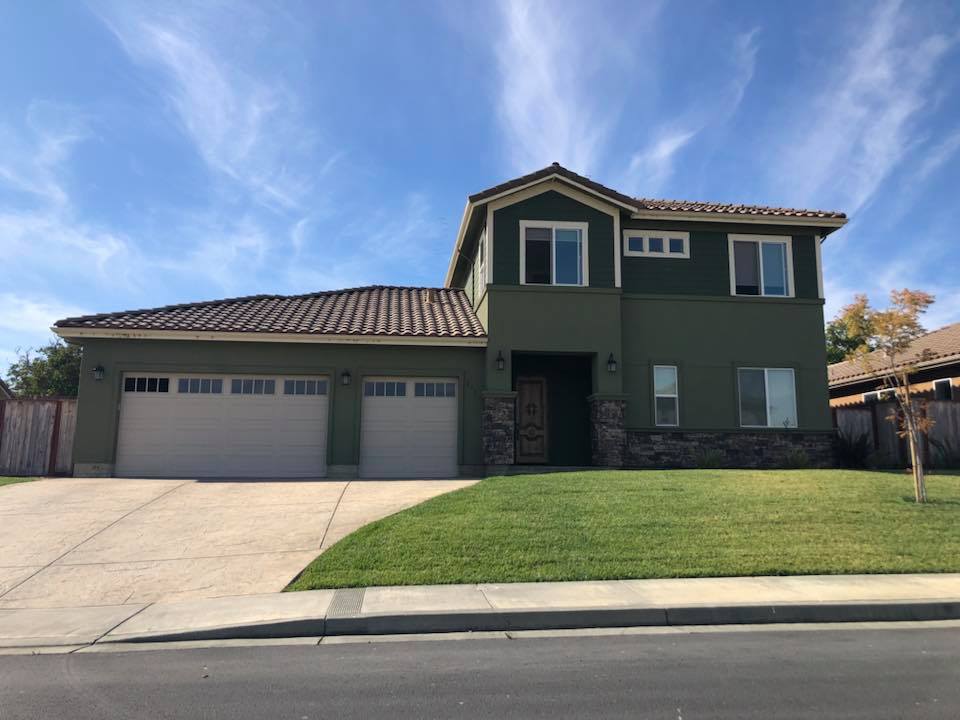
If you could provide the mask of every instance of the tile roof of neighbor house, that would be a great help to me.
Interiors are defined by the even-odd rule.
[[[150,331],[240,332],[421,337],[482,338],[486,335],[463,290],[380,286],[371,286],[290,296],[260,295],[68,318],[57,322],[56,328],[77,328]]]
[[[960,321],[928,333],[914,342],[905,358],[905,363],[915,363],[925,366],[946,364],[952,361],[960,362]],[[828,382],[831,386],[848,384],[869,379],[879,374],[874,372],[868,372],[861,360],[852,360],[828,365]]]
[[[0,399],[14,399],[14,394],[7,384],[0,377]]]
[[[834,211],[709,202],[676,200],[664,200],[630,197],[567,169],[557,163],[469,196],[470,202],[477,203],[510,190],[556,174],[629,206],[640,212],[645,210],[684,213],[716,213],[720,214],[804,218],[847,219],[844,213]]]

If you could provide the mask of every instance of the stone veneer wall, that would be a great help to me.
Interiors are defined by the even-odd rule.
[[[481,422],[483,461],[488,466],[512,465],[515,461],[515,415],[516,393],[491,394],[483,395],[483,406]]]
[[[590,396],[591,459],[592,465],[602,467],[623,467],[626,435],[625,426],[625,400]]]
[[[815,468],[835,467],[835,435],[831,432],[688,432],[684,431],[664,432],[628,430],[626,434],[626,449],[624,466],[637,468],[650,467],[694,468],[703,467],[746,468],[751,469],[799,466]]]

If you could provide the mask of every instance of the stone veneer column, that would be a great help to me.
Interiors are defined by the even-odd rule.
[[[624,463],[626,438],[625,425],[625,400],[621,398],[593,395],[588,398],[590,405],[591,445],[592,465],[604,467],[622,467]]]
[[[514,465],[515,461],[515,414],[516,392],[483,392],[483,407],[481,423],[483,461],[486,466]]]

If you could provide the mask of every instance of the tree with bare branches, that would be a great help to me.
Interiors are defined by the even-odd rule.
[[[878,376],[882,388],[892,390],[896,400],[896,411],[888,418],[897,423],[899,436],[907,440],[911,462],[916,502],[923,503],[927,500],[920,440],[930,429],[933,424],[924,411],[924,403],[915,400],[911,393],[910,376],[916,372],[918,365],[926,359],[922,353],[911,352],[912,344],[927,332],[920,323],[920,317],[936,299],[926,292],[904,289],[891,291],[889,307],[884,310],[872,309],[865,295],[857,295],[853,304],[844,307],[837,319],[842,323],[848,335],[864,338],[864,343],[850,354],[849,358],[858,360],[869,374]]]

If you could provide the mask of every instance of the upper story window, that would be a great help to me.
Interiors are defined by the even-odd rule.
[[[633,229],[624,231],[624,256],[630,256],[661,258],[689,259],[690,255],[689,236],[688,232],[656,230],[638,230]]]
[[[934,400],[952,400],[954,395],[952,380],[948,378],[934,381],[933,385],[934,391]]]
[[[778,236],[740,235],[729,235],[731,290],[732,295],[758,296],[793,297],[793,279],[792,242],[790,237]]]
[[[478,244],[477,257],[477,274],[476,281],[477,287],[481,288],[486,286],[486,239],[487,241],[486,228],[481,233]]]
[[[585,286],[588,274],[587,249],[587,223],[527,221],[521,221],[520,276],[521,284],[534,284],[576,286]]]

